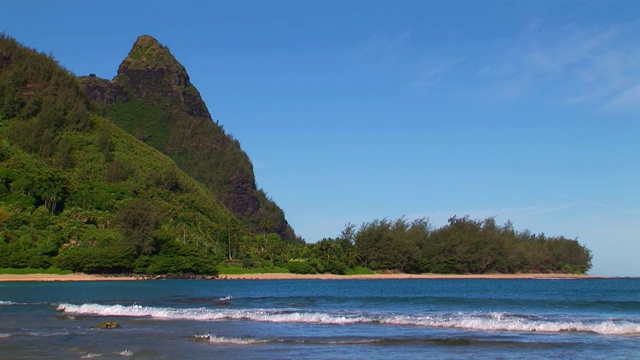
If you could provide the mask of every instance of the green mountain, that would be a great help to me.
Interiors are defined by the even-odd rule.
[[[79,78],[90,98],[103,106],[103,113],[116,125],[170,157],[180,169],[205,185],[216,194],[231,212],[256,233],[275,232],[284,240],[296,240],[295,234],[285,219],[284,212],[262,190],[257,189],[251,161],[235,139],[213,120],[197,89],[193,86],[185,69],[174,57],[167,48],[150,36],[144,35],[139,37],[118,69],[118,74],[110,81],[92,76]]]
[[[0,267],[21,267],[44,268],[53,265],[63,269],[90,272],[114,271],[156,273],[215,273],[215,264],[224,259],[231,259],[236,250],[231,248],[237,240],[253,232],[223,205],[217,194],[182,171],[172,159],[121,129],[99,114],[102,110],[92,107],[78,79],[50,57],[23,46],[3,33],[0,37],[0,230]],[[194,115],[207,110],[192,87],[189,94],[181,95],[187,112],[182,116],[182,109],[159,116],[164,121],[187,121],[196,131],[205,128]],[[116,115],[120,122],[137,118],[137,110],[144,116],[161,113],[161,109],[139,99],[110,106],[106,113]],[[121,73],[122,91],[134,98],[142,95],[145,90],[136,88],[135,70],[129,76]],[[188,164],[201,155],[179,154],[178,149],[170,154]],[[234,173],[248,177],[249,169],[238,167]],[[125,61],[125,69],[137,60],[133,59]],[[224,146],[240,146],[230,140]],[[152,126],[141,125],[140,129],[149,130]],[[219,134],[219,143],[228,137]],[[137,46],[131,57],[137,57]]]

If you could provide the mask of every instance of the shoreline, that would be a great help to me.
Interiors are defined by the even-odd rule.
[[[52,282],[99,281],[129,281],[144,280],[140,277],[132,276],[111,276],[93,275],[81,273],[76,273],[65,275],[51,274],[0,274],[0,282]]]
[[[431,279],[435,280],[448,279],[588,279],[611,278],[599,276],[567,274],[538,274],[534,273],[530,274],[374,274],[352,275],[314,274],[270,273],[256,273],[254,274],[221,274],[217,277],[206,278],[210,280],[394,280],[417,279]],[[136,281],[162,279],[148,276],[111,276],[78,273],[66,275],[42,274],[0,274],[0,282],[55,282],[78,281]]]
[[[402,273],[398,274],[373,274],[351,275],[317,274],[266,273],[258,274],[222,274],[218,276],[218,280],[395,280],[418,279],[431,279],[435,280],[448,279],[585,279],[606,278],[596,276],[568,274],[466,274],[406,274]]]

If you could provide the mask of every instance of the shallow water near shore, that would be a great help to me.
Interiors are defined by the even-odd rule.
[[[235,359],[333,359],[498,358],[637,358],[640,354],[640,279],[518,280],[441,279],[437,280],[312,280],[232,281],[176,280],[133,282],[48,282],[0,283],[0,353],[3,359],[75,359],[88,358],[111,359],[191,359],[212,358]],[[96,329],[97,324],[105,321],[116,321],[122,326],[117,329]]]

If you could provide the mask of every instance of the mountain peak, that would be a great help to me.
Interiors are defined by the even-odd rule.
[[[136,98],[142,98],[155,103],[170,100],[178,107],[185,106],[187,114],[203,118],[211,119],[210,115],[196,88],[191,83],[185,68],[176,60],[167,47],[158,42],[154,37],[147,35],[142,35],[137,38],[128,55],[121,64],[114,82],[123,88],[129,99]]]
[[[128,55],[124,60],[118,72],[121,73],[123,65],[127,68],[149,69],[152,68],[170,68],[179,71],[184,72],[184,69],[178,62],[170,52],[168,48],[159,43],[154,37],[147,35],[140,35],[133,45]]]
[[[145,34],[141,35],[140,35],[134,44],[134,47],[139,46],[144,46],[151,45],[159,47],[163,47],[162,46],[153,36]]]

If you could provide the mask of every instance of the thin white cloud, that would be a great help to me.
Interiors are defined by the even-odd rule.
[[[352,58],[356,66],[373,68],[380,76],[393,77],[400,86],[407,86],[413,91],[422,92],[429,89],[435,85],[445,83],[444,79],[462,61],[463,57],[458,55],[444,54],[437,51],[433,53],[425,54],[421,52],[420,47],[415,45],[411,30],[396,34],[378,33],[355,45],[352,50]]]
[[[591,25],[573,24],[553,25],[538,19],[532,19],[515,38],[484,44],[468,44],[463,48],[444,47],[432,49],[427,54],[413,42],[417,41],[410,31],[394,34],[382,33],[376,34],[354,46],[352,57],[357,65],[377,68],[382,74],[395,76],[413,91],[424,92],[436,87],[474,88],[496,99],[511,101],[528,97],[539,96],[547,101],[568,105],[586,105],[596,109],[614,111],[640,108],[640,45],[636,35],[640,29],[640,22],[620,25]],[[467,75],[466,70],[475,71],[475,80],[471,73]]]
[[[417,69],[412,76],[412,85],[423,90],[430,88],[437,84],[442,83],[444,79],[458,64],[462,62],[462,58],[443,58],[439,59],[423,59],[416,67]]]
[[[598,207],[616,211],[616,212],[623,213],[631,215],[640,215],[640,209],[632,209],[620,207],[596,201],[584,199],[576,198],[568,196],[562,196],[564,197],[582,204],[587,204]]]
[[[355,61],[362,64],[384,67],[394,66],[400,59],[408,48],[411,36],[411,32],[407,31],[403,33],[391,35],[392,34],[380,33],[376,34],[356,45],[353,54]]]
[[[640,107],[640,84],[630,88],[626,89],[619,92],[613,96],[607,105],[607,108],[621,108]]]
[[[490,63],[478,70],[478,77],[489,82],[496,96],[514,98],[538,93],[542,93],[569,104],[590,103],[606,109],[624,109],[638,106],[640,95],[640,44],[637,40],[637,35],[640,24],[582,27],[576,24],[553,27],[536,22],[536,26],[528,25],[510,47]]]
[[[441,63],[417,73],[417,77],[422,81],[432,81],[440,77],[448,72],[455,63],[456,62],[451,62],[447,63]]]

